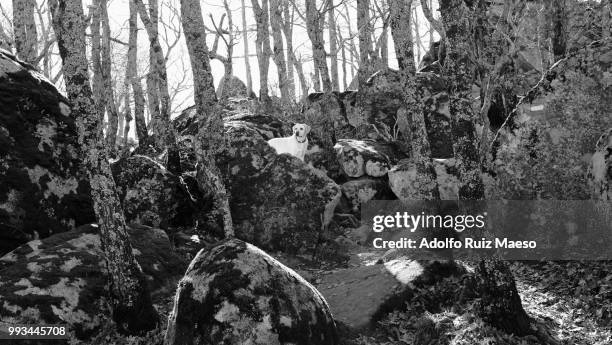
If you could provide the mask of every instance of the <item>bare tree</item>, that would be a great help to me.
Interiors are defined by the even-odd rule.
[[[259,99],[265,102],[269,101],[268,82],[269,63],[271,52],[269,34],[269,11],[268,0],[261,0],[261,5],[259,4],[259,0],[251,0],[252,5],[257,25],[256,50],[259,68],[260,82]]]
[[[332,92],[332,86],[327,65],[323,34],[324,13],[317,8],[316,0],[306,0],[306,20],[308,36],[311,42],[313,53],[313,57],[315,68],[315,76],[318,74],[322,83],[323,91],[328,92]]]
[[[20,58],[33,65],[37,65],[38,49],[38,38],[37,29],[34,17],[34,10],[36,6],[36,0],[13,0],[13,20],[14,38],[17,54]]]
[[[197,180],[202,190],[211,191],[214,201],[214,208],[213,213],[221,219],[226,238],[232,238],[234,235],[232,219],[229,204],[229,197],[219,169],[214,159],[216,154],[222,150],[225,144],[223,128],[223,122],[216,96],[210,67],[209,54],[206,42],[206,36],[199,0],[181,0],[181,17],[192,69],[194,84],[194,97],[196,104],[198,120],[198,134],[196,138],[195,151],[198,163]]]
[[[371,35],[373,31],[370,24],[370,0],[357,0],[357,21],[359,36],[359,52],[360,58],[358,76],[360,88],[364,85],[371,72],[371,62],[372,48]]]
[[[157,312],[152,305],[146,280],[140,267],[136,261],[130,244],[124,217],[107,158],[107,149],[100,131],[102,123],[94,104],[91,99],[92,93],[90,86],[87,65],[85,37],[85,25],[81,0],[49,0],[49,8],[52,14],[53,25],[63,63],[66,91],[72,106],[71,116],[77,121],[78,137],[82,159],[89,176],[94,207],[100,229],[100,236],[110,282],[110,290],[114,321],[121,332],[133,334],[140,333],[154,328],[159,320]]]
[[[301,90],[301,98],[304,99],[308,94],[308,85],[302,66],[301,60],[296,57],[293,44],[293,28],[295,21],[295,6],[290,6],[289,2],[292,0],[283,0],[283,24],[282,28],[287,44],[288,79],[290,90],[290,94],[295,95],[295,84],[293,76],[293,70],[291,67],[292,65],[297,74]]]
[[[337,29],[337,30],[339,42],[340,42],[341,59],[342,63],[341,62],[342,73],[343,89],[346,90],[348,89],[347,72],[347,63],[348,63],[346,55],[346,43],[342,36],[342,34],[340,28]]]
[[[472,56],[474,44],[472,37],[472,17],[473,9],[468,9],[463,0],[440,0],[440,9],[447,45],[447,56],[444,66],[444,71],[449,80],[450,107],[454,157],[460,180],[459,200],[481,200],[485,198],[475,128],[477,117],[471,106],[470,92],[474,81],[475,67]],[[480,307],[478,312],[481,318],[493,325],[515,335],[524,336],[532,333],[529,318],[522,306],[512,274],[505,263],[493,257],[480,262],[476,270],[477,287],[480,298]],[[479,1],[472,6],[482,6]]]
[[[246,80],[247,90],[247,94],[251,95],[253,91],[252,78],[250,62],[249,53],[249,45],[247,31],[246,13],[246,9],[245,0],[241,0],[241,6],[242,28],[243,43],[245,66]]]
[[[138,49],[137,45],[138,37],[137,12],[135,0],[129,0],[129,24],[128,59],[126,71],[126,79],[129,80],[133,92],[134,104],[134,117],[136,133],[139,143],[145,143],[148,137],[147,125],[145,118],[145,100],[144,93],[140,79],[137,74],[137,55]],[[125,96],[129,99],[129,95]]]
[[[107,9],[107,0],[100,0],[100,14],[102,31],[100,48],[101,71],[103,83],[103,90],[104,103],[109,124],[107,128],[106,139],[107,144],[112,153],[114,150],[117,136],[118,122],[118,117],[119,115],[115,101],[115,97],[113,89],[113,82],[111,72],[111,36],[109,20]]]
[[[270,19],[272,31],[272,35],[274,43],[273,48],[273,59],[276,64],[282,103],[286,105],[290,103],[291,100],[288,87],[287,65],[284,53],[284,47],[282,35],[282,11],[281,0],[270,0]]]
[[[156,148],[160,150],[167,149],[167,169],[173,172],[177,172],[181,170],[175,132],[170,120],[170,97],[168,89],[167,74],[165,64],[166,60],[159,42],[158,25],[158,4],[157,0],[149,0],[149,10],[148,12],[142,0],[135,0],[136,8],[148,34],[150,46],[149,52],[150,70],[147,76],[147,93],[149,105],[149,111],[151,118],[150,126],[153,132]]]
[[[328,16],[328,29],[330,44],[330,54],[329,52],[331,67],[331,71],[332,89],[338,91],[340,88],[339,84],[338,65],[338,38],[336,21],[335,16],[335,8],[333,0],[328,0],[328,8],[327,12]]]
[[[417,187],[415,199],[431,200],[439,199],[439,194],[436,174],[431,159],[431,152],[430,145],[427,135],[426,125],[422,106],[423,100],[423,87],[416,82],[416,70],[414,60],[414,50],[411,31],[411,8],[412,0],[388,0],[388,5],[390,12],[390,25],[400,72],[403,93],[402,104],[406,118],[402,121],[411,125],[404,137],[409,138],[412,152],[412,158],[415,164],[417,172],[417,181],[413,184]]]

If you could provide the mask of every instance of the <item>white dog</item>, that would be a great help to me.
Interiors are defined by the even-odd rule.
[[[308,140],[307,135],[310,131],[311,127],[305,124],[298,124],[293,125],[293,135],[289,137],[277,138],[269,139],[268,144],[274,148],[278,154],[287,153],[292,155],[302,160],[303,162],[308,145]]]

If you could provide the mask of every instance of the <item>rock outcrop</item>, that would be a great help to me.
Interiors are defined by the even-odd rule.
[[[279,155],[267,144],[267,140],[273,137],[283,136],[285,124],[269,116],[261,115],[236,114],[225,118],[225,128],[228,146],[216,158],[217,165],[220,169],[229,192],[231,209],[237,237],[254,244],[266,250],[278,250],[311,254],[324,234],[333,214],[335,207],[341,196],[340,187],[322,172],[311,167],[294,157],[287,155]],[[182,143],[182,166],[194,169],[195,163],[191,143],[197,131],[197,123],[195,119],[187,121],[184,115],[179,127]]]
[[[355,212],[359,211],[361,204],[365,203],[371,200],[385,200],[394,199],[394,196],[390,188],[386,177],[382,178],[361,177],[356,179],[350,180],[342,184],[341,187],[342,193],[349,201],[353,211]]]
[[[408,130],[402,114],[401,101],[403,91],[399,79],[399,73],[391,69],[379,71],[370,77],[366,86],[358,91],[349,91],[325,95],[320,93],[311,94],[304,106],[304,117],[308,118],[308,114],[312,113],[325,115],[329,122],[325,129],[334,135],[336,139],[345,138],[368,139],[393,142],[407,147],[400,148],[405,152],[409,152],[409,146],[404,144],[410,141],[405,137]],[[422,104],[433,157],[438,158],[452,158],[452,143],[450,133],[450,120],[449,99],[444,80],[439,75],[429,72],[417,74],[417,82],[424,87],[425,92]]]
[[[396,164],[400,159],[407,158],[396,145],[370,140],[341,139],[335,144],[336,155],[344,173],[348,176],[353,178],[363,176],[380,177],[386,175],[391,166]]]
[[[194,215],[196,206],[187,188],[183,183],[182,179],[168,171],[159,163],[148,157],[140,155],[134,155],[130,157],[123,158],[112,165],[112,171],[127,222],[134,222],[144,225],[165,228],[183,226],[192,226],[194,222]]]
[[[0,258],[0,313],[3,322],[27,324],[67,324],[79,339],[85,339],[95,333],[104,317],[110,317],[109,306],[104,296],[108,295],[107,286],[106,265],[101,247],[98,227],[94,225],[86,225],[70,231],[54,235],[42,240],[31,241]],[[141,226],[130,226],[128,231],[135,255],[153,291],[178,279],[186,267],[186,262],[173,253],[168,237],[162,230]]]
[[[74,121],[70,114],[69,102],[48,80],[29,65],[22,63],[5,51],[0,50],[0,255],[7,252],[28,241],[37,238],[43,238],[95,220],[89,190],[89,184],[86,174],[80,170],[81,161],[78,154],[77,133]]]
[[[296,273],[253,245],[234,239],[219,245],[209,250],[202,250],[191,263],[184,277],[179,284],[172,313],[169,319],[165,342],[169,345],[195,343],[234,345],[242,344],[265,345],[293,344],[300,345],[329,345],[338,344],[338,338],[334,321],[325,300],[316,289]]]
[[[414,185],[418,179],[416,177],[417,171],[416,166],[411,159],[405,159],[391,169],[388,173],[389,185],[394,194],[401,200],[414,200],[414,196],[419,194],[416,192],[421,189],[419,186]],[[438,188],[441,200],[454,200],[458,198],[458,193],[459,183],[458,172],[455,166],[454,159],[434,159],[433,162],[437,177]]]
[[[242,80],[235,76],[224,76],[220,81],[216,91],[217,97],[221,99],[226,99],[230,97],[241,98],[246,97],[250,97],[246,86]]]

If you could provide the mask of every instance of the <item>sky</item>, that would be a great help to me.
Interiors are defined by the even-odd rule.
[[[176,30],[180,30],[179,0],[158,0],[160,7],[160,24],[159,31],[162,49],[168,56],[167,66],[169,87],[172,98],[172,108],[173,116],[177,116],[181,110],[193,104],[191,73],[185,41],[181,36],[168,53],[168,47],[177,39]],[[246,82],[241,10],[243,1],[246,6],[246,23],[249,30],[247,37],[249,48],[249,58],[254,91],[257,93],[259,89],[259,76],[257,60],[255,56],[255,20],[249,0],[228,0],[233,19],[234,31],[236,31],[233,62],[233,74]],[[108,0],[108,10],[112,37],[125,43],[128,39],[128,24],[129,12],[127,0]],[[293,39],[296,56],[302,59],[302,64],[306,77],[311,85],[309,77],[313,70],[310,42],[307,36],[303,22],[296,13]],[[114,76],[117,80],[116,92],[119,98],[123,93],[122,89],[127,47],[119,43],[112,43],[113,68]],[[207,27],[213,28],[211,17],[218,23],[225,11],[222,0],[201,0],[204,20]],[[414,57],[422,56],[429,45],[429,26],[420,9],[419,1],[413,1],[423,45]],[[144,75],[148,68],[148,38],[141,22],[139,21],[139,58],[139,75]],[[345,11],[344,2],[349,9],[352,32],[357,32],[356,21],[356,0],[333,0],[339,11]],[[1,0],[0,22],[5,31],[10,30],[10,19],[12,14],[11,1]],[[270,94],[279,95],[276,67],[271,58],[269,74]],[[216,86],[225,72],[221,61],[212,60],[211,67]],[[397,67],[391,35],[389,34],[389,63],[392,68]],[[48,14],[46,0],[35,0],[42,11],[43,21],[46,25]],[[346,20],[337,14],[337,22],[342,28],[344,38],[349,36]],[[223,41],[219,40],[218,54],[225,56],[226,50]],[[377,35],[381,34],[382,20],[377,20],[374,24]],[[207,41],[211,48],[214,40],[214,34],[208,32]],[[84,0],[84,13],[88,13],[90,0]],[[301,12],[304,7],[303,0],[292,0],[297,2]],[[57,64],[54,69],[59,70],[59,56],[56,55]],[[437,1],[433,0],[434,15],[436,13]],[[326,48],[329,41],[326,29],[325,31]],[[63,90],[62,80],[56,83]],[[339,65],[340,81],[342,81],[342,71]],[[375,0],[380,4],[387,0]],[[57,55],[57,48],[53,46],[53,51]],[[223,24],[227,28],[227,18]],[[295,74],[296,86],[299,84]],[[37,16],[37,22],[40,26],[40,21]],[[43,31],[39,29],[39,37]],[[355,37],[356,45],[359,40]],[[347,76],[349,83],[351,77]]]

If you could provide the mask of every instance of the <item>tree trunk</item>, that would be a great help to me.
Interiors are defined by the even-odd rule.
[[[317,10],[316,0],[306,0],[306,10],[307,32],[312,46],[315,69],[321,79],[323,90],[325,92],[332,92],[332,86],[329,74],[326,58],[326,54],[324,46],[323,29],[324,16]]]
[[[418,182],[414,184],[417,188],[415,198],[417,200],[435,200],[440,198],[435,171],[431,159],[431,150],[427,135],[425,120],[422,106],[423,100],[423,89],[416,81],[416,70],[414,60],[413,45],[411,31],[411,8],[412,0],[387,0],[390,12],[390,25],[400,72],[401,81],[403,90],[402,105],[405,111],[404,123],[409,123],[408,133],[404,133],[405,138],[409,140],[412,152],[412,158],[415,164]]]
[[[346,50],[345,43],[342,36],[340,28],[337,29],[338,34],[338,38],[341,45],[341,56],[342,64],[341,62],[342,74],[343,90],[347,90],[348,88],[347,75],[347,63]]]
[[[357,0],[357,21],[359,37],[359,53],[360,57],[358,73],[358,77],[359,87],[364,86],[366,81],[371,74],[371,52],[372,46],[371,39],[372,29],[370,23],[370,0]]]
[[[328,9],[328,23],[329,31],[330,47],[330,51],[331,75],[332,87],[334,91],[339,91],[340,88],[338,70],[338,43],[337,41],[338,37],[336,29],[337,25],[336,24],[335,15],[334,4],[333,0],[329,0]]]
[[[278,77],[282,103],[286,105],[290,104],[290,99],[288,85],[287,70],[287,66],[284,52],[284,48],[282,34],[282,9],[280,0],[270,0],[270,12],[272,35],[274,41],[273,50],[273,58],[277,68]]]
[[[37,31],[34,16],[34,11],[36,4],[36,0],[12,0],[13,10],[13,18],[14,40],[17,52],[17,56],[21,59],[33,65],[37,65],[38,50],[37,47],[38,42]]]
[[[545,6],[547,15],[550,16],[550,26],[549,30],[550,36],[550,47],[553,60],[549,62],[551,65],[565,56],[567,41],[567,37],[568,13],[566,9],[566,0],[545,0]]]
[[[180,161],[176,140],[176,135],[170,117],[170,100],[164,54],[159,42],[158,31],[158,4],[157,0],[149,0],[149,14],[142,0],[136,0],[136,7],[148,34],[150,46],[149,54],[150,64],[150,70],[147,79],[147,92],[149,99],[149,105],[151,120],[150,126],[152,130],[156,148],[161,151],[167,148],[167,157],[166,168],[170,171],[176,173],[181,172]]]
[[[484,188],[481,176],[480,160],[474,126],[477,119],[471,105],[470,97],[475,68],[470,55],[474,47],[471,37],[473,30],[470,24],[475,21],[463,0],[440,0],[440,10],[445,31],[447,55],[443,69],[449,80],[450,106],[454,156],[460,180],[459,200],[484,200]],[[505,263],[494,257],[481,261],[476,271],[477,289],[480,295],[479,316],[492,325],[517,336],[524,336],[531,333],[529,318],[523,308],[514,282],[514,278]]]
[[[612,34],[612,17],[611,13],[612,9],[612,0],[604,0],[601,2],[602,12],[602,39],[609,39]]]
[[[107,9],[107,0],[101,0],[100,4],[100,8],[102,31],[100,56],[101,60],[101,68],[104,91],[104,104],[105,106],[109,124],[107,128],[106,141],[110,152],[115,152],[115,148],[118,128],[118,112],[116,104],[111,73],[111,48],[110,44],[111,36],[110,27]]]
[[[224,7],[228,20],[228,26],[227,30],[228,34],[228,44],[226,45],[227,53],[226,58],[224,64],[225,77],[231,77],[233,74],[233,55],[234,37],[234,33],[233,29],[234,29],[232,12],[227,1],[228,0],[223,0]]]
[[[241,7],[242,27],[243,43],[244,47],[245,65],[246,78],[247,94],[250,96],[253,92],[252,78],[250,62],[249,53],[249,44],[247,32],[246,9],[245,0],[241,0]]]
[[[93,90],[93,98],[97,113],[100,119],[102,125],[100,131],[105,125],[104,87],[104,81],[102,75],[101,52],[101,32],[100,34],[101,26],[101,0],[92,0],[92,22],[90,27],[92,36],[91,41],[91,60],[93,72],[93,82],[92,86]]]
[[[53,16],[53,26],[63,64],[64,76],[67,94],[72,104],[72,114],[77,124],[79,144],[84,165],[89,175],[92,197],[100,231],[100,236],[110,282],[110,290],[113,313],[113,318],[119,331],[130,334],[139,334],[152,329],[157,325],[159,318],[151,302],[146,280],[140,267],[136,261],[130,244],[123,213],[116,191],[107,156],[106,146],[100,132],[101,124],[99,116],[91,99],[92,95],[87,68],[84,15],[81,0],[49,0],[49,9]]]
[[[478,310],[481,317],[484,321],[501,329],[508,333],[518,336],[523,336],[534,333],[531,329],[530,324],[530,318],[523,309],[521,300],[517,290],[515,281],[513,276],[507,265],[502,261],[494,259],[487,259],[481,261],[476,268],[475,273],[477,292],[480,299]]]
[[[442,0],[440,5],[447,41],[447,56],[444,66],[445,73],[449,78],[449,86],[450,106],[453,141],[453,149],[460,178],[459,198],[467,200],[480,200],[484,198],[484,188],[480,172],[480,163],[474,126],[477,121],[477,117],[471,106],[471,92],[475,70],[475,66],[471,61],[470,55],[473,50],[473,45],[470,36],[470,13],[461,0]]]
[[[269,102],[268,81],[269,62],[271,53],[270,49],[269,32],[269,19],[268,0],[261,0],[262,2],[261,7],[259,4],[259,0],[251,0],[252,5],[257,25],[256,52],[258,60],[260,79],[260,88],[259,97],[262,102]]]
[[[296,92],[295,85],[295,80],[294,76],[293,67],[296,63],[294,54],[293,53],[293,23],[294,25],[293,16],[293,7],[290,12],[288,1],[282,0],[281,4],[282,8],[283,16],[282,27],[283,33],[285,37],[285,41],[287,45],[287,82],[288,92],[292,100],[295,99]]]
[[[197,180],[202,190],[211,191],[214,201],[213,216],[222,223],[223,228],[226,238],[230,238],[234,236],[232,220],[229,204],[229,197],[220,172],[214,160],[215,155],[224,149],[225,142],[223,128],[223,122],[216,96],[210,67],[209,54],[206,42],[204,24],[199,0],[181,0],[181,18],[192,69],[194,84],[194,97],[196,104],[198,120],[198,134],[196,138],[195,151],[198,163]]]
[[[145,99],[144,94],[140,80],[137,75],[137,45],[138,37],[137,14],[135,0],[129,0],[129,9],[130,13],[129,20],[128,60],[127,65],[127,70],[129,81],[133,91],[134,103],[134,115],[136,134],[139,143],[145,143],[148,137],[147,126],[145,118]]]

